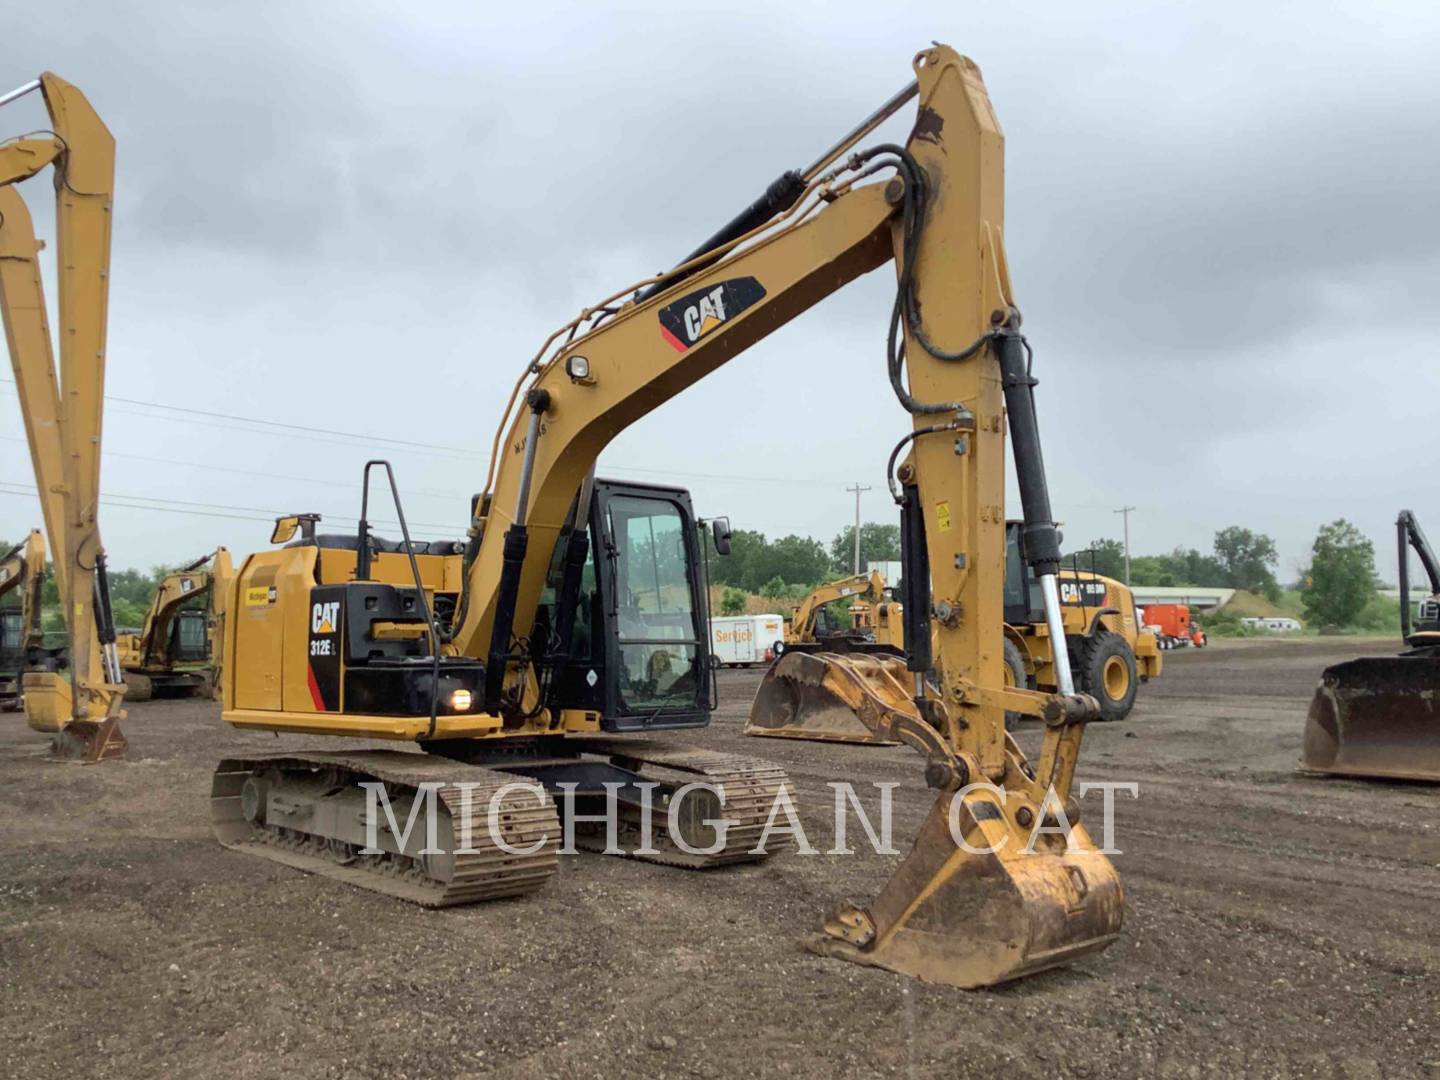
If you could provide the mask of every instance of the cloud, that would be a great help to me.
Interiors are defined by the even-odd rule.
[[[1351,514],[1383,543],[1393,506],[1415,501],[1415,486],[1393,460],[1433,460],[1440,438],[1422,414],[1438,311],[1430,298],[1440,259],[1432,180],[1440,172],[1435,55],[1440,15],[1422,4],[1169,6],[1129,1],[1082,8],[1039,3],[973,10],[926,4],[743,7],[716,3],[624,7],[252,3],[239,8],[55,0],[8,28],[0,87],[52,68],[87,91],[119,139],[111,389],[126,396],[460,446],[478,458],[396,453],[404,481],[429,493],[425,520],[462,522],[500,404],[516,372],[547,332],[600,294],[672,264],[785,169],[804,163],[907,80],[912,52],[939,36],[980,61],[1007,135],[1007,246],[1042,379],[1040,407],[1055,496],[1073,536],[1115,535],[1114,505],[1137,504],[1132,536],[1139,550],[1208,545],[1212,531],[1235,522],[1274,532],[1291,559],[1323,520]],[[866,513],[889,517],[880,469],[907,421],[890,399],[881,364],[891,282],[885,269],[820,305],[619,438],[605,462],[655,470],[694,487],[698,504],[769,532],[838,533],[852,506],[842,487],[858,478],[877,487]],[[191,463],[184,471],[115,456],[105,463],[107,489],[260,506],[337,506],[364,453],[330,444],[114,414],[107,425],[108,450]],[[116,509],[105,525],[118,564],[180,560],[223,539],[241,552],[261,545],[263,530],[217,518],[155,519]],[[0,133],[37,125],[34,99],[0,112]],[[23,448],[0,442],[6,473],[24,475]],[[203,471],[204,464],[303,480]]]

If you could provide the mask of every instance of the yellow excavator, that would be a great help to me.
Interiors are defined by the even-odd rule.
[[[872,608],[887,601],[885,577],[877,570],[867,574],[857,574],[819,585],[803,598],[785,622],[785,640],[776,643],[775,654],[780,656],[787,647],[799,644],[813,644],[822,639],[837,636],[849,636],[855,631],[872,630]],[[842,628],[822,628],[827,605],[848,598],[858,607]]]
[[[560,827],[551,789],[615,799],[622,837],[642,836],[650,793],[670,808],[672,829],[629,854],[695,868],[762,859],[766,817],[791,784],[780,767],[746,756],[686,748],[655,736],[708,723],[712,688],[695,516],[683,490],[596,478],[596,457],[619,432],[861,274],[892,264],[898,280],[884,363],[908,422],[891,458],[891,484],[901,503],[907,648],[893,686],[857,657],[823,665],[862,721],[918,750],[937,799],[910,852],[874,901],[841,907],[810,946],[820,953],[958,986],[989,986],[1098,952],[1118,937],[1123,905],[1117,874],[1084,829],[1039,831],[1076,807],[1070,790],[1085,724],[1099,707],[1074,687],[1062,652],[1054,695],[1003,686],[1004,489],[1007,416],[1025,512],[1026,545],[1055,635],[1061,635],[1060,555],[1041,456],[1029,360],[1003,246],[1003,137],[977,66],[943,45],[916,54],[913,81],[806,169],[790,171],[672,270],[610,295],[552,334],[523,371],[503,411],[490,468],[463,545],[412,542],[389,464],[366,464],[358,533],[323,536],[313,514],[279,520],[271,549],[245,558],[234,579],[223,661],[223,718],[241,730],[399,741],[411,750],[252,751],[222,762],[213,781],[212,821],[223,844],[432,906],[534,892],[554,874]],[[399,815],[439,803],[438,843],[392,828],[365,843],[365,798],[383,790]],[[400,539],[381,541],[368,527],[371,474],[380,473],[400,524]],[[1006,709],[1045,720],[1039,759],[1030,764],[1004,730]],[[909,101],[918,103],[908,140],[855,147]],[[695,781],[719,786],[711,799],[683,798]],[[939,668],[942,682],[927,692],[926,673]]]
[[[1026,546],[1054,636],[1063,634],[1057,579],[1060,555],[1041,454],[1029,355],[1003,249],[1003,137],[977,67],[945,46],[916,54],[913,81],[804,170],[791,170],[671,271],[611,295],[552,334],[523,371],[503,411],[490,466],[463,544],[413,543],[389,464],[366,464],[357,534],[325,537],[312,514],[280,519],[271,541],[284,546],[248,557],[233,580],[224,630],[223,717],[239,729],[398,741],[408,750],[255,751],[220,763],[212,786],[212,821],[223,844],[437,907],[535,891],[554,874],[560,827],[552,789],[616,803],[632,857],[701,868],[761,859],[776,849],[759,843],[790,784],[782,769],[752,757],[689,749],[650,736],[709,722],[711,681],[695,517],[683,490],[596,478],[596,457],[621,430],[861,274],[892,263],[898,281],[885,352],[889,382],[909,421],[886,470],[901,509],[906,649],[894,684],[856,660],[825,663],[826,678],[868,724],[918,750],[937,798],[908,855],[874,901],[840,907],[810,946],[819,953],[961,987],[989,986],[1099,952],[1118,937],[1123,907],[1120,881],[1081,823],[1071,789],[1085,723],[1099,712],[1095,699],[1076,693],[1063,651],[1056,656],[1058,693],[1003,686],[1004,460],[1007,422],[1025,514]],[[53,393],[21,394],[42,503],[74,650],[69,672],[25,673],[27,717],[99,755],[118,743],[121,694],[96,521],[113,141],[78,92],[50,74],[0,99],[41,90],[51,111],[53,132],[0,146],[0,283],[16,374],[43,372]],[[61,395],[51,366],[30,221],[10,183],[56,165],[61,254]],[[439,801],[438,843],[394,827],[365,842],[366,799],[381,792],[399,814]],[[368,527],[371,473],[382,470],[400,527],[400,541],[381,541]],[[1029,763],[1003,729],[1006,709],[1045,720],[1039,759]],[[855,148],[909,101],[917,104],[909,139]],[[645,826],[656,794],[671,828],[647,844]]]
[[[93,762],[125,755],[125,742],[120,726],[124,686],[116,652],[103,549],[97,520],[103,405],[115,140],[79,90],[52,74],[47,73],[0,97],[0,107],[39,91],[49,114],[51,129],[0,142],[0,305],[69,645],[53,652],[40,651],[21,676],[25,713],[31,728],[53,735],[52,752],[63,759]],[[58,277],[59,361],[58,379],[39,265],[40,250],[28,208],[15,186],[50,167],[54,175]]]
[[[760,683],[744,730],[746,735],[893,746],[855,716],[847,701],[827,693],[825,679],[814,674],[819,660],[797,658],[797,652],[869,653],[877,671],[899,672],[885,657],[904,653],[902,605],[892,601],[874,603],[870,596],[884,596],[885,579],[876,573],[858,607],[861,626],[818,643],[815,638],[785,646],[792,656],[781,655]],[[1123,720],[1132,711],[1139,684],[1160,674],[1162,661],[1155,636],[1139,625],[1132,592],[1120,582],[1072,567],[1060,569],[1058,579],[1066,655],[1077,687],[1097,700],[1100,720]],[[1009,521],[1006,526],[1007,546],[1004,603],[1003,673],[1005,686],[1056,692],[1059,676],[1039,583],[1028,570],[1021,521]],[[1021,719],[1020,712],[1007,713],[1007,726],[1014,727]],[[794,673],[804,668],[812,674],[799,680]]]
[[[43,644],[41,615],[45,568],[45,546],[40,530],[32,530],[25,540],[0,559],[0,599],[18,591],[19,605],[0,610],[0,711],[15,711],[21,707],[20,676],[27,653]]]
[[[117,649],[129,701],[146,701],[155,696],[212,696],[219,687],[219,664],[225,612],[233,573],[232,559],[227,549],[222,547],[161,578],[140,632],[117,634]]]
[[[1312,772],[1368,778],[1440,782],[1440,651],[1440,564],[1413,512],[1404,509],[1397,518],[1401,637],[1408,650],[1396,656],[1359,658],[1326,668],[1309,709],[1303,740],[1302,769]],[[1412,614],[1409,551],[1413,548],[1429,581],[1429,592]]]

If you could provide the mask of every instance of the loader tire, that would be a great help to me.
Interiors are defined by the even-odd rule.
[[[1079,690],[1096,698],[1100,706],[1099,721],[1116,721],[1125,719],[1132,710],[1138,686],[1137,668],[1133,650],[1122,636],[1106,631],[1099,631],[1087,637],[1071,639],[1071,657]]]
[[[1033,679],[1027,674],[1022,656],[1018,647],[1007,637],[1003,644],[1004,681],[1006,687],[1015,687],[1033,689]],[[1012,730],[1017,727],[1024,714],[1007,710],[1004,721],[1006,730]]]

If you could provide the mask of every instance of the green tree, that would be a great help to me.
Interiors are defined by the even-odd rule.
[[[731,552],[727,555],[714,558],[711,563],[711,580],[716,584],[744,588],[748,569],[768,544],[762,533],[752,530],[740,529],[733,532],[731,542]]]
[[[864,522],[860,528],[861,567],[880,561],[896,561],[900,559],[900,531],[898,525]],[[853,570],[855,530],[853,525],[848,525],[831,542],[830,555],[834,571],[840,575],[849,575]]]
[[[1230,587],[1263,594],[1273,601],[1279,599],[1280,591],[1275,572],[1278,556],[1273,538],[1235,525],[1216,532],[1214,540],[1215,557],[1225,576],[1225,584]]]
[[[1205,555],[1196,550],[1176,547],[1172,552],[1159,555],[1136,556],[1131,559],[1132,585],[1169,587],[1176,586],[1218,586],[1226,583],[1225,571],[1214,557]]]
[[[1302,598],[1307,618],[1323,626],[1342,627],[1353,624],[1375,596],[1376,580],[1373,543],[1344,518],[1321,527],[1313,544],[1311,564],[1302,586]]]
[[[758,591],[763,596],[773,599],[785,598],[788,594],[788,587],[782,578],[775,576],[763,583]]]
[[[788,535],[775,541],[770,547],[769,576],[778,576],[791,583],[812,586],[829,579],[831,571],[830,560],[822,544],[812,538],[793,535]]]
[[[729,616],[744,614],[747,603],[747,595],[744,590],[732,587],[725,587],[721,599],[721,614]]]
[[[1122,542],[1111,539],[1099,539],[1092,542],[1086,549],[1067,555],[1065,565],[1071,565],[1072,561],[1085,571],[1092,571],[1103,576],[1123,581],[1125,568],[1124,548]]]

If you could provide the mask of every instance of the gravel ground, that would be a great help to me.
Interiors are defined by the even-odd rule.
[[[1138,800],[1119,799],[1116,827],[1128,910],[1122,939],[1101,956],[997,990],[966,993],[812,956],[799,944],[838,899],[874,896],[897,860],[877,855],[783,859],[703,874],[593,855],[564,857],[557,879],[531,898],[434,913],[219,848],[209,836],[206,802],[212,764],[228,750],[314,745],[316,741],[241,734],[222,726],[213,703],[160,700],[131,708],[131,760],[92,768],[46,763],[42,741],[11,716],[0,725],[0,1021],[0,1076],[141,1076],[776,1076],[971,1075],[1003,1068],[1018,1076],[1440,1076],[1440,787],[1312,779],[1294,774],[1307,701],[1322,665],[1366,651],[1353,639],[1218,643],[1205,652],[1172,652],[1127,723],[1092,727],[1081,759],[1081,779],[1139,782]],[[931,801],[911,751],[742,739],[740,729],[760,671],[725,672],[716,724],[684,741],[774,757],[792,770],[812,842],[830,847],[829,779],[902,782],[895,799],[897,844],[903,848]],[[1039,732],[1026,728],[1019,739],[1033,753]]]

